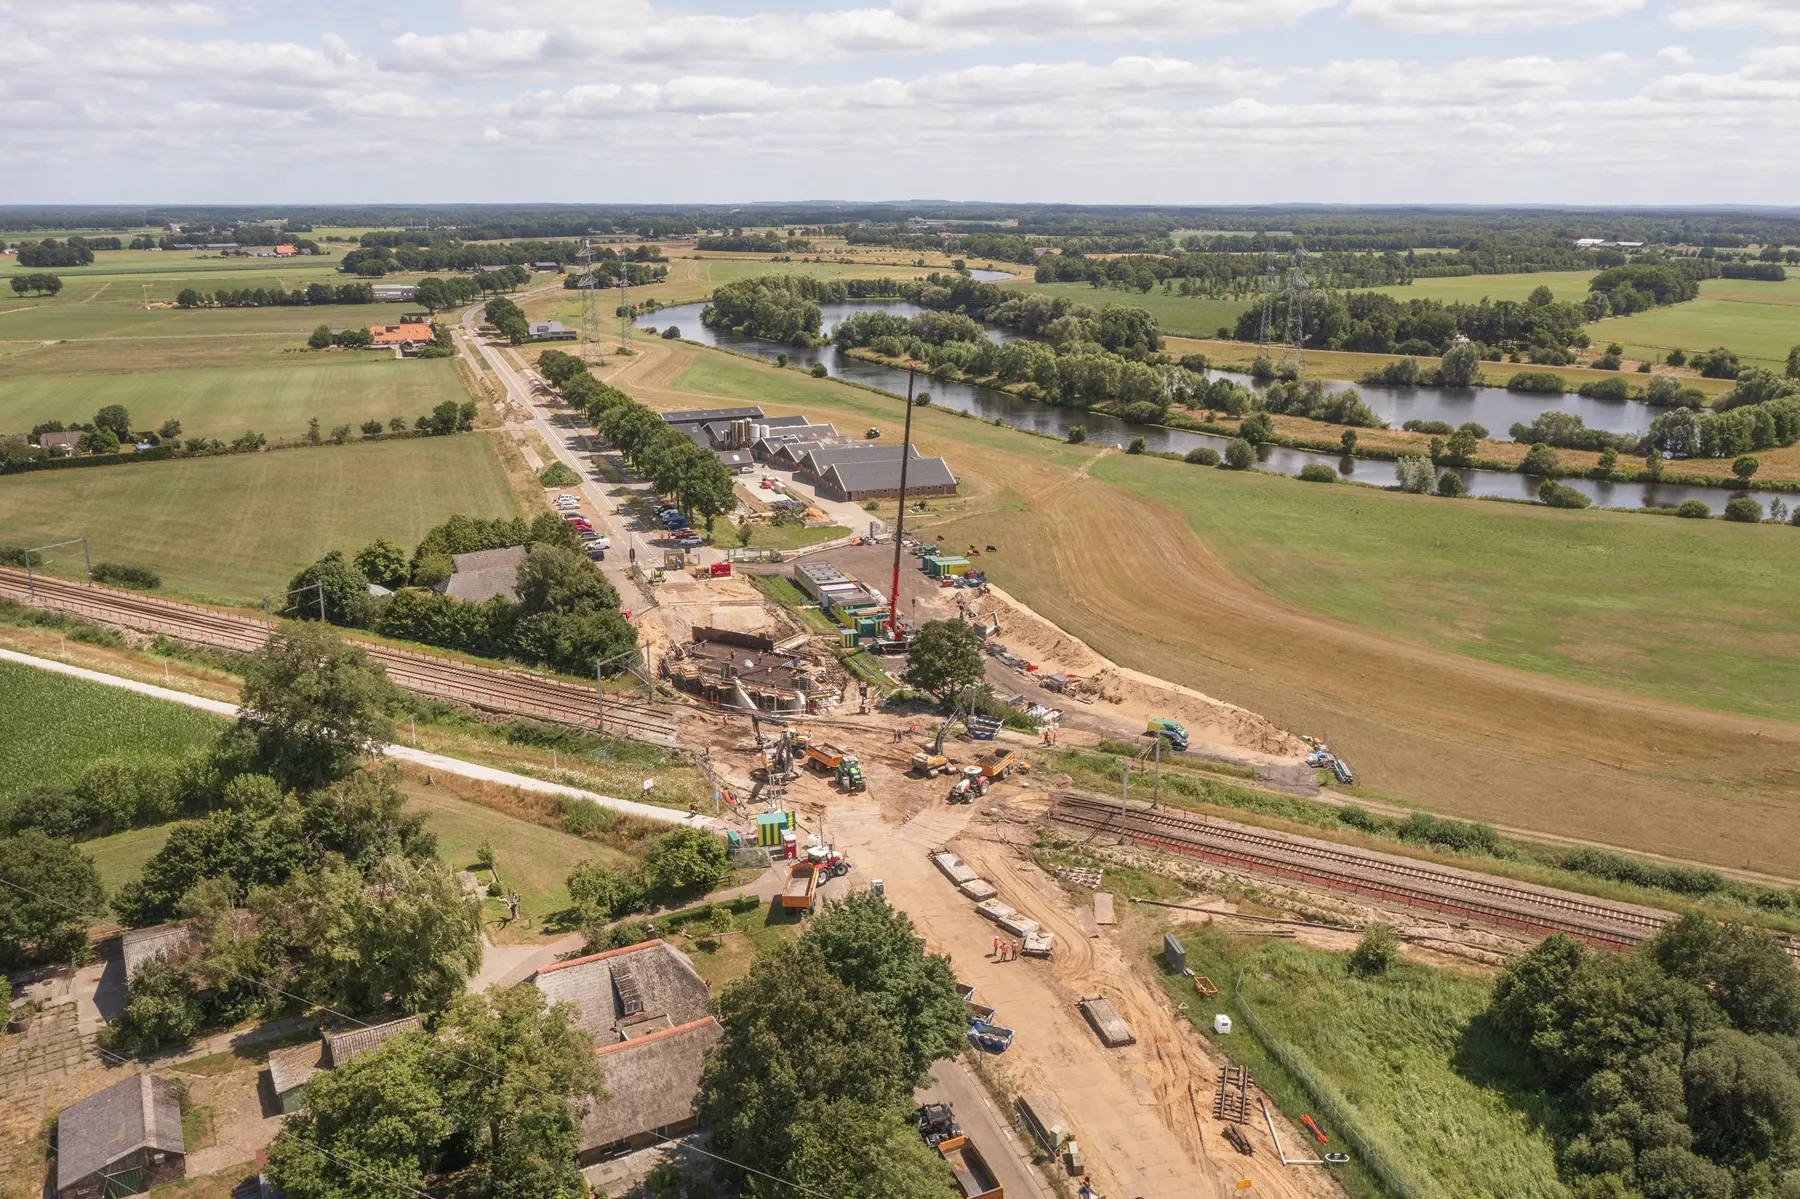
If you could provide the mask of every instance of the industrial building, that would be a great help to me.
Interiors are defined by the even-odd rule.
[[[897,498],[900,493],[901,460],[898,456],[887,460],[838,463],[830,467],[815,485],[820,496],[840,501],[859,502],[870,499]],[[915,458],[906,465],[906,490],[909,497],[955,495],[958,483],[943,458]]]

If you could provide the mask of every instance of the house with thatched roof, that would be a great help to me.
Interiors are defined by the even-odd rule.
[[[415,1015],[380,1023],[362,1025],[336,1033],[323,1034],[319,1040],[276,1050],[269,1055],[268,1064],[271,1085],[283,1111],[290,1113],[298,1109],[304,1101],[304,1087],[318,1072],[343,1066],[353,1059],[371,1051],[395,1036],[422,1028],[420,1018]]]
[[[536,972],[531,979],[551,1003],[566,1002],[576,1007],[576,1023],[594,1033],[607,1097],[585,1114],[578,1155],[583,1165],[690,1131],[696,1125],[700,1077],[707,1053],[724,1035],[710,1011],[710,989],[684,954],[659,939],[559,963]]]
[[[59,1112],[57,1119],[57,1199],[103,1199],[110,1196],[141,1193],[153,1186],[185,1178],[185,1148],[181,1119],[180,1095],[173,1081],[145,1074],[135,1074]]]

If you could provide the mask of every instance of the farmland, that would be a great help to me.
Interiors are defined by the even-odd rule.
[[[331,549],[355,549],[379,536],[406,546],[454,512],[486,517],[518,515],[519,509],[487,436],[472,434],[24,474],[0,479],[0,525],[9,543],[38,544],[86,535],[96,559],[146,564],[163,576],[166,587],[198,596],[256,603],[265,592],[281,592],[294,571]],[[50,569],[65,576],[80,573],[79,547],[73,555],[57,560]]]
[[[1260,1084],[1276,1093],[1291,1112],[1317,1109],[1244,1024],[1242,1010],[1230,1000],[1230,981],[1244,972],[1245,992],[1266,1032],[1279,1039],[1317,1081],[1337,1092],[1383,1155],[1426,1193],[1450,1199],[1565,1199],[1569,1192],[1557,1178],[1554,1146],[1528,1093],[1510,1069],[1511,1052],[1481,1018],[1488,1001],[1489,981],[1402,961],[1384,975],[1364,979],[1350,975],[1342,955],[1280,942],[1229,942],[1220,933],[1178,930],[1194,971],[1225,982],[1226,992],[1216,1004],[1192,1006],[1189,1017],[1200,1022],[1216,1010],[1233,1014],[1239,1028],[1218,1042],[1235,1062],[1247,1063]],[[1193,996],[1184,979],[1164,976],[1169,993],[1184,1003]]]
[[[1800,343],[1800,275],[1779,283],[1720,279],[1702,281],[1699,298],[1676,305],[1656,308],[1627,317],[1611,318],[1588,325],[1588,333],[1597,342],[1621,341],[1629,356],[1661,359],[1670,349],[1681,348],[1691,353],[1721,345],[1736,351],[1747,365],[1760,365],[1782,371],[1790,348]]]
[[[0,662],[0,797],[12,796],[36,786],[70,784],[92,763],[103,760],[124,760],[147,756],[177,756],[189,747],[209,745],[226,726],[208,714],[125,691],[10,662]]]
[[[1238,474],[1060,444],[928,408],[915,413],[921,451],[944,456],[986,490],[968,508],[923,530],[1002,549],[985,563],[999,586],[1121,664],[1182,683],[1261,713],[1285,728],[1329,735],[1377,791],[1453,813],[1721,863],[1777,870],[1800,845],[1800,791],[1790,768],[1800,742],[1792,723],[1794,621],[1781,582],[1795,576],[1800,543],[1784,528],[1691,523],[1313,487],[1276,476]],[[722,355],[661,343],[610,374],[647,402],[691,408],[695,394],[890,425],[901,415],[897,400]],[[1749,820],[1762,834],[1747,846],[1740,831]]]

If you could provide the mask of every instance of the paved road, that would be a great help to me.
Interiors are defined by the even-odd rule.
[[[1050,1199],[1050,1192],[1029,1162],[1023,1143],[1010,1126],[1010,1118],[997,1108],[980,1082],[960,1060],[934,1062],[931,1071],[933,1083],[914,1092],[918,1104],[946,1102],[952,1106],[956,1119],[992,1169],[1009,1199]]]

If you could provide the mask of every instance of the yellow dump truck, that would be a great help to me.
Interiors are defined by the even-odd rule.
[[[786,911],[810,912],[814,906],[821,868],[817,863],[808,860],[794,862],[784,886],[781,897],[781,906]]]
[[[997,780],[1005,777],[1018,765],[1019,759],[1016,750],[1003,747],[996,747],[977,760],[982,774],[991,779]]]

